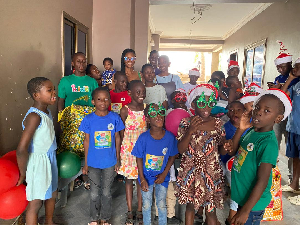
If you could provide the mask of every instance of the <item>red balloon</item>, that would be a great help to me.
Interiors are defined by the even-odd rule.
[[[10,161],[17,165],[18,165],[17,163],[16,150],[12,150],[14,151],[11,151],[7,153],[3,156],[2,155],[1,159],[5,159]]]
[[[16,185],[19,179],[19,170],[17,165],[16,165],[12,162],[8,160],[0,158],[0,195]]]
[[[21,184],[23,185],[13,187],[8,191],[0,195],[0,200],[1,204],[0,205],[0,218],[6,220],[12,219],[18,216],[22,213],[23,213],[26,208],[28,204],[28,202],[26,198],[26,189],[25,185]]]
[[[190,115],[186,110],[179,108],[172,110],[166,117],[165,122],[166,130],[170,131],[171,132],[176,136],[177,136],[178,129],[180,122],[183,118],[190,117]]]

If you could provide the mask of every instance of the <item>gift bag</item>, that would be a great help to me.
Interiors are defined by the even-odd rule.
[[[84,132],[78,130],[79,126],[80,126],[81,122],[85,116],[95,111],[95,107],[76,105],[76,101],[84,99],[88,99],[88,96],[84,96],[75,100],[71,106],[65,108],[59,117],[59,120],[62,131],[57,152],[58,153],[66,151],[70,151],[76,153],[80,157],[84,157],[84,152],[83,141],[85,136]]]
[[[281,174],[277,165],[275,169],[274,167],[272,170],[272,184],[271,189],[272,199],[270,203],[265,210],[264,216],[263,217],[263,221],[279,221],[283,219],[282,200],[281,180]]]

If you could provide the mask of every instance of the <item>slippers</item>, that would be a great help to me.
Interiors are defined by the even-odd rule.
[[[282,191],[285,192],[290,192],[296,194],[300,194],[300,190],[295,190],[288,185],[284,185],[283,187],[282,185]]]
[[[289,200],[291,204],[298,205],[299,207],[300,203],[300,195],[292,197],[288,197],[288,201]]]

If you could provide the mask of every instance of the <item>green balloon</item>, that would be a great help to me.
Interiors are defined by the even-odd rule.
[[[58,175],[62,178],[70,178],[74,176],[80,171],[81,167],[81,161],[79,156],[74,153],[70,152],[63,152],[59,154],[58,153],[57,157]]]

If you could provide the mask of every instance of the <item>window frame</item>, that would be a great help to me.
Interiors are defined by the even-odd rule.
[[[253,50],[252,62],[251,69],[251,82],[249,83],[253,82],[253,75],[255,63],[254,59],[255,55],[255,48],[259,47],[259,46],[263,45],[264,49],[263,56],[263,61],[261,79],[261,87],[265,86],[264,85],[265,66],[266,62],[266,56],[267,42],[267,38],[266,38],[259,41],[258,41],[246,46],[244,50],[244,56],[243,69],[242,80],[244,87],[245,85],[245,81],[247,65],[247,54],[249,50]]]
[[[89,61],[89,41],[88,43],[89,37],[89,33],[88,35],[89,28],[64,11],[62,13],[62,17],[61,36],[62,56],[62,77],[66,76],[65,75],[65,38],[64,36],[65,24],[67,24],[70,26],[74,27],[74,52],[73,54],[77,52],[78,50],[78,30],[86,34],[85,45],[87,62]]]

